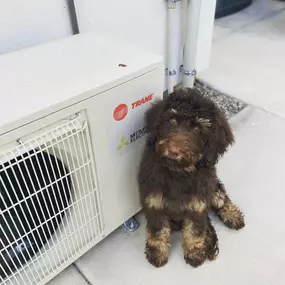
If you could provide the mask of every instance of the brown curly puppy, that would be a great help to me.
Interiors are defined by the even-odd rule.
[[[219,158],[235,140],[228,123],[223,114],[212,101],[204,97],[194,90],[190,89],[176,91],[163,100],[155,103],[146,114],[146,125],[148,133],[148,137],[139,172],[140,194],[141,202],[147,221],[147,238],[145,251],[148,261],[156,267],[161,267],[167,263],[170,249],[171,231],[182,228],[184,257],[187,263],[195,267],[200,266],[206,259],[213,260],[218,253],[218,240],[214,229],[208,216],[209,209],[213,209],[228,228],[239,229],[245,226],[243,215],[237,206],[232,203],[225,190],[223,185],[218,179],[215,166]]]

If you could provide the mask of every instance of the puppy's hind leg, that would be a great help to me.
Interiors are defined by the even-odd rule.
[[[215,229],[211,223],[211,221],[209,217],[208,216],[208,221],[206,237],[207,251],[207,256],[210,261],[215,260],[219,253],[218,240],[218,238]]]
[[[217,214],[224,224],[229,228],[233,229],[238,230],[244,227],[245,226],[244,217],[244,216],[240,209],[231,201],[226,192],[223,184],[219,181],[215,190],[212,197],[212,207],[213,211]]]

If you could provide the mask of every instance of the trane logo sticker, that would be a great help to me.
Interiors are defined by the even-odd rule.
[[[128,108],[126,104],[122,104],[118,105],[115,109],[113,113],[113,117],[116,121],[120,121],[124,119],[127,115],[128,111]]]
[[[119,104],[114,110],[113,112],[113,116],[114,120],[119,121],[121,121],[126,118],[129,112],[128,107],[126,104]],[[131,104],[131,109],[134,109],[144,104],[153,100],[153,97],[154,93],[147,95],[139,100],[136,101]]]
[[[152,101],[153,97],[153,94],[151,94],[133,103],[132,104],[132,109],[134,109],[150,101]]]

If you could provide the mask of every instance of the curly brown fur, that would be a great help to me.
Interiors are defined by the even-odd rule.
[[[245,226],[244,217],[243,213],[240,210],[236,205],[232,203],[225,190],[224,185],[220,182],[218,182],[217,187],[214,192],[212,198],[212,207],[213,211],[217,214],[223,223],[229,228],[238,230],[244,227]]]
[[[231,202],[217,176],[215,166],[219,159],[234,141],[234,137],[225,117],[212,101],[204,97],[192,89],[176,91],[163,100],[156,102],[146,114],[146,126],[148,133],[147,141],[139,172],[140,196],[142,207],[147,220],[148,237],[146,244],[146,256],[150,263],[158,267],[162,266],[167,262],[170,248],[170,236],[171,230],[183,229],[183,248],[186,262],[195,267],[201,265],[206,259],[213,260],[218,252],[218,241],[215,230],[211,224],[208,214],[210,209],[214,209],[224,223],[231,228],[240,228],[244,225],[242,213]]]
[[[207,251],[207,256],[210,261],[215,260],[219,253],[218,242],[218,238],[214,227],[212,226],[210,218],[208,216],[208,224],[206,237]]]
[[[168,260],[169,253],[170,247],[170,233],[171,229],[170,229],[169,225],[165,225],[159,229],[155,231],[148,230],[147,234],[147,238],[145,252],[147,258],[150,263],[156,267],[160,267],[166,264]]]
[[[184,258],[187,263],[194,267],[197,267],[204,263],[207,257],[207,250],[206,233],[207,235],[206,223],[202,223],[198,221],[193,220],[185,217],[183,225],[183,234],[182,232],[183,240],[182,242],[184,254]]]

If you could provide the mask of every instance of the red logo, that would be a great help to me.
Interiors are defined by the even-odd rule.
[[[132,104],[132,109],[136,108],[152,100],[153,98],[153,94],[151,94],[133,103]]]
[[[117,106],[114,111],[113,114],[114,119],[117,121],[123,120],[127,115],[128,111],[128,108],[126,104],[121,104]]]

